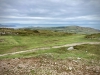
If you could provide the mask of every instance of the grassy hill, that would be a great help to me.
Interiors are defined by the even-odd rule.
[[[76,34],[64,32],[61,32],[49,30],[35,30],[25,29],[21,29],[5,28],[0,28],[0,52],[1,50],[0,54],[12,52],[24,50],[36,48],[47,47],[49,46],[50,48],[50,46],[61,45],[73,43],[84,42],[89,42],[98,41],[98,39],[92,39],[92,40],[90,39],[84,38],[90,35],[88,35],[86,36],[82,34]],[[76,27],[73,27],[73,28],[71,26],[70,29],[72,28],[73,29],[74,28]],[[63,26],[62,29],[64,29]],[[66,27],[65,28],[66,30]]]
[[[45,30],[50,30],[63,32],[74,33],[83,34],[87,34],[100,33],[100,30],[95,29],[93,28],[87,27],[73,26],[64,26],[60,27],[34,27],[30,29],[34,29]]]
[[[46,30],[58,32],[63,32],[70,33],[83,34],[91,34],[100,33],[100,30],[88,27],[72,26],[61,26],[57,27],[33,27],[21,28],[16,31],[20,30],[19,31],[21,30],[20,34],[22,31],[23,30],[25,30],[25,34],[27,31],[27,29],[29,33],[29,30],[43,30],[45,31]],[[11,25],[6,25],[8,26],[5,25],[1,25],[0,23],[0,28],[5,27],[7,28],[8,27],[14,27]],[[0,29],[0,30],[1,30],[2,29]],[[33,31],[33,32],[34,32],[35,31]],[[40,31],[40,32],[41,32],[42,31]]]
[[[76,33],[83,34],[87,34],[100,33],[100,30],[95,29],[87,27],[83,27],[75,26],[69,26],[65,28],[65,31],[68,32]]]
[[[26,28],[24,29],[0,28],[0,55],[4,54],[9,53],[17,52],[18,54],[9,54],[2,56],[0,56],[0,75],[70,75],[68,74],[75,75],[99,75],[100,73],[100,48],[100,44],[86,44],[73,46],[74,49],[72,50],[68,50],[69,47],[68,47],[52,48],[55,46],[61,46],[67,44],[79,43],[92,42],[99,42],[100,40],[100,34],[91,34],[87,35],[83,34],[76,34],[68,33],[68,28],[69,30],[73,29],[77,30],[79,28],[80,30],[80,27],[76,27],[72,26],[74,27],[61,27],[53,28],[49,29],[47,28],[43,30],[43,28],[31,30]],[[24,51],[27,50],[27,52],[23,53],[18,53],[20,51]],[[38,49],[32,52],[28,50],[32,50],[34,49]],[[62,30],[66,29],[65,30],[67,29],[67,32]],[[97,38],[95,39],[89,39],[91,38]],[[48,48],[49,46],[49,49],[45,49],[43,48]],[[41,51],[40,49],[41,47],[42,49]],[[85,32],[84,28],[83,29]],[[81,29],[82,31],[82,28]]]
[[[90,42],[94,40],[86,39],[83,37],[86,35],[78,35],[74,34],[76,35],[61,36],[43,36],[45,35],[41,36],[36,36],[38,35],[34,36],[36,35],[32,36],[10,36],[12,35],[8,36],[0,36],[0,54],[8,53],[13,52],[25,50],[30,49],[28,50],[36,48],[49,47],[60,45],[68,44],[80,42]]]

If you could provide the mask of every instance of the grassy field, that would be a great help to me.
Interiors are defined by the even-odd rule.
[[[0,54],[8,53],[13,52],[25,50],[28,50],[36,48],[46,47],[50,47],[60,45],[68,44],[80,42],[88,42],[99,41],[97,40],[93,40],[84,38],[85,35],[72,34],[74,35],[62,36],[0,36]]]
[[[74,49],[70,51],[66,49],[68,49],[68,47],[56,48],[57,49],[52,48],[47,50],[39,50],[32,52],[23,53],[11,55],[8,55],[0,57],[0,59],[11,58],[9,59],[14,58],[27,58],[32,57],[43,58],[47,58],[60,59],[64,59],[71,58],[75,59],[79,58],[83,59],[87,59],[91,60],[91,59],[95,60],[99,60],[100,58],[100,48],[99,50],[100,44],[96,45],[82,44],[84,45],[78,45],[80,46],[76,45],[78,46],[74,46]]]

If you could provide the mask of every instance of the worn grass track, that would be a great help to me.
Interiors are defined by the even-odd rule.
[[[44,50],[54,48],[59,48],[66,47],[79,45],[86,44],[100,44],[100,42],[86,42],[82,43],[78,43],[68,44],[60,46],[47,47],[39,48],[28,50],[15,52],[11,53],[1,54],[0,56],[3,57],[1,56],[12,55],[16,54],[25,53],[34,52],[38,50]]]

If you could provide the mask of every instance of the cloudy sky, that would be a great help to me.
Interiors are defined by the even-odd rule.
[[[0,0],[0,21],[1,25],[3,23],[16,23],[23,24],[24,27],[24,24],[30,24],[34,26],[54,26],[55,24],[55,26],[59,25],[57,26],[68,25],[73,25],[88,26],[98,28],[100,27],[99,24],[100,26],[100,0]]]

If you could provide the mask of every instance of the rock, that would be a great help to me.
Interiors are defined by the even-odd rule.
[[[74,47],[70,47],[66,50],[74,50]]]
[[[70,70],[74,69],[72,67],[68,67],[69,71]]]
[[[19,63],[18,68],[25,68],[25,65],[21,64],[20,65]]]
[[[82,59],[78,57],[77,59],[80,60]]]
[[[73,60],[73,62],[77,63],[78,61],[77,60]]]

